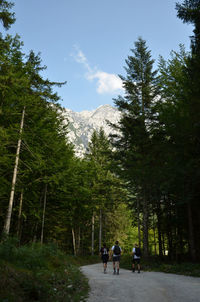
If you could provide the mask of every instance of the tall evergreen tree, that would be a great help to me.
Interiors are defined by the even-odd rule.
[[[200,240],[199,234],[195,231],[200,228],[199,221],[200,213],[198,204],[199,194],[200,196],[199,190],[200,176],[197,168],[198,166],[200,150],[200,126],[199,122],[200,118],[200,0],[186,0],[181,4],[177,3],[176,7],[177,11],[177,16],[186,23],[190,23],[194,25],[194,35],[191,39],[191,54],[188,58],[188,62],[185,71],[186,80],[183,92],[183,98],[185,106],[187,109],[187,115],[185,115],[185,119],[187,122],[188,138],[185,152],[191,156],[188,162],[186,173],[188,180],[192,177],[193,181],[188,183],[187,188],[190,193],[190,198],[187,204],[188,208],[189,236],[190,255],[195,260],[200,251],[200,247],[198,243]]]
[[[141,204],[143,211],[143,241],[144,255],[148,257],[148,233],[149,211],[149,188],[148,184],[149,174],[148,170],[151,169],[149,161],[150,136],[149,129],[152,117],[152,106],[155,101],[157,96],[156,75],[157,71],[153,71],[153,66],[154,60],[151,58],[151,54],[146,45],[146,41],[140,38],[135,43],[135,48],[130,51],[134,54],[127,57],[125,70],[126,72],[126,77],[120,76],[123,82],[123,86],[125,90],[125,96],[120,96],[114,100],[116,105],[122,113],[122,116],[118,126],[114,126],[120,131],[120,135],[114,139],[114,145],[117,149],[117,155],[122,167],[121,171],[125,178],[135,189],[138,195],[138,200],[141,200]]]
[[[198,0],[184,0],[182,4],[181,3],[177,3],[176,6],[177,12],[177,16],[185,23],[190,23],[194,25],[194,36],[191,37],[191,45],[193,53],[200,53],[200,1]]]
[[[185,168],[189,158],[186,149],[186,143],[188,139],[188,122],[186,121],[187,113],[187,107],[183,98],[183,92],[185,88],[186,78],[184,74],[188,59],[188,55],[185,51],[184,47],[180,45],[180,52],[171,52],[171,58],[166,62],[161,56],[159,64],[159,72],[160,100],[156,103],[155,108],[157,114],[155,119],[151,126],[153,149],[152,155],[156,158],[153,171],[154,179],[154,190],[158,198],[154,198],[157,202],[153,204],[154,210],[157,216],[157,220],[159,237],[159,254],[162,255],[162,251],[163,241],[167,242],[168,257],[175,259],[180,251],[179,245],[183,247],[183,237],[177,234],[180,234],[179,230],[183,230],[185,225],[184,204],[187,195],[185,189],[183,192],[183,183],[185,183]],[[178,219],[177,218],[177,213],[181,213]]]
[[[102,243],[102,239],[108,241],[109,238],[108,231],[105,226],[107,218],[111,212],[114,218],[114,209],[120,204],[126,200],[126,193],[123,189],[121,180],[113,173],[112,168],[112,164],[113,166],[111,155],[112,151],[111,149],[111,145],[102,128],[101,128],[99,132],[95,131],[94,132],[91,138],[91,142],[89,144],[88,153],[86,158],[89,162],[91,166],[92,171],[91,188],[91,201],[93,208],[93,213],[94,215],[92,220],[97,216],[97,220],[99,223],[98,232],[99,230],[99,249]],[[118,226],[116,222],[116,233]],[[120,218],[116,217],[116,221]]]

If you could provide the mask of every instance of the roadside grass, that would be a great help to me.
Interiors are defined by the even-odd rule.
[[[10,239],[0,244],[0,302],[30,302],[34,301],[41,302],[45,301],[52,302],[66,302],[64,301],[76,302],[85,301],[88,295],[89,288],[88,281],[80,271],[79,266],[98,262],[98,257],[77,257],[66,255],[58,249],[55,245],[51,244],[46,245],[36,244],[28,246],[17,247],[17,241],[14,239]]]
[[[0,244],[0,302],[46,302],[83,302],[87,300],[89,289],[88,281],[80,270],[80,266],[101,262],[100,256],[80,256],[67,255],[58,249],[56,245],[52,244],[43,245],[39,244],[28,245],[19,247],[16,239],[9,239]],[[173,263],[166,260],[161,262],[157,257],[152,257],[147,260],[142,258],[141,267],[142,271],[155,271],[200,277],[200,264],[184,262],[185,263]],[[131,270],[132,262],[132,255],[124,254],[121,258],[120,267]]]
[[[149,259],[145,259],[141,258],[141,270],[146,271],[153,271],[177,274],[189,276],[200,277],[200,263],[194,263],[186,262],[178,263],[167,260],[162,261],[156,257],[150,257]],[[127,254],[122,255],[119,267],[131,270],[132,266],[132,256]]]
[[[99,256],[97,255],[92,255],[94,256],[89,255],[81,256],[67,255],[66,257],[70,263],[74,264],[75,265],[80,267],[81,266],[92,264],[95,264],[101,262],[101,260]]]

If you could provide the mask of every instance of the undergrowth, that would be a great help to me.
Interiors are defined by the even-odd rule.
[[[179,263],[171,261],[170,261],[166,259],[162,261],[157,257],[150,257],[149,259],[145,259],[141,258],[141,269],[144,271],[156,271],[168,273],[179,274],[189,276],[200,277],[200,263],[195,263],[185,262]],[[131,270],[132,266],[132,256],[127,254],[121,256],[120,267]]]
[[[63,302],[68,301],[72,302],[85,301],[89,291],[88,281],[80,271],[78,266],[87,264],[87,261],[95,261],[95,259],[88,258],[89,260],[84,259],[80,260],[80,258],[66,255],[62,252],[53,244],[43,245],[39,244],[29,245],[18,247],[16,239],[10,239],[0,244],[0,302],[33,302],[31,301],[43,302],[47,301],[52,302]]]

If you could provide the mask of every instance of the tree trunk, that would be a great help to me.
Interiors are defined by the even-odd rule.
[[[162,246],[163,254],[166,255],[165,241],[165,237],[164,233],[161,233]]]
[[[184,246],[182,234],[182,228],[180,227],[178,228],[177,229],[177,239],[178,237],[177,247],[176,260],[179,264],[180,262],[181,264],[183,251],[184,250]]]
[[[102,211],[100,208],[99,217],[99,251],[100,251],[102,244]]]
[[[37,234],[39,223],[38,219],[35,224],[33,236],[33,238],[32,242],[35,243],[36,243],[38,234]],[[40,198],[39,203],[40,208],[41,208],[43,196],[43,194],[40,194]]]
[[[163,256],[162,240],[161,224],[161,215],[160,202],[161,201],[157,202],[157,208],[156,212],[157,218],[157,225],[158,233],[159,249],[159,257],[162,258]]]
[[[80,248],[81,234],[81,230],[79,225],[78,232],[77,245],[77,254],[80,254]]]
[[[144,192],[143,199],[143,247],[144,257],[148,257],[149,253],[148,238],[148,203],[146,199],[146,195]]]
[[[44,200],[43,211],[42,222],[41,237],[41,244],[43,244],[44,230],[45,217],[46,205],[47,191],[47,184],[45,184]]]
[[[192,213],[191,205],[188,201],[188,219],[189,235],[189,249],[190,255],[192,260],[195,261],[196,259],[195,243],[194,238],[194,232],[193,228]]]
[[[19,138],[16,152],[16,156],[14,170],[13,174],[11,190],[7,214],[4,226],[3,232],[7,237],[9,234],[11,221],[11,217],[12,213],[13,204],[15,189],[16,182],[18,169],[19,159],[20,151],[21,147],[21,143],[22,139],[21,138],[24,124],[25,108],[24,106],[22,113],[21,121],[20,125]]]
[[[76,242],[75,235],[74,228],[72,228],[72,233],[73,247],[74,254],[76,257],[77,252],[76,254]]]
[[[21,191],[20,200],[19,209],[18,216],[17,231],[17,237],[20,238],[21,223],[21,215],[22,211],[23,197],[23,190]]]
[[[94,255],[94,224],[95,220],[94,216],[94,212],[93,211],[92,220],[92,239],[91,250],[91,254]]]
[[[139,246],[141,249],[141,232],[140,217],[140,202],[138,197],[137,202],[137,216],[138,230],[138,236]]]
[[[37,239],[37,235],[38,225],[38,220],[35,225],[34,231],[33,242],[34,243],[36,243]]]
[[[172,211],[171,202],[169,197],[164,197],[165,203],[166,205],[167,203],[167,232],[168,248],[168,256],[170,260],[173,260],[174,258],[173,240],[173,232],[172,215]]]
[[[156,237],[156,233],[155,220],[155,216],[154,215],[156,214],[153,213],[153,227],[154,241],[154,253],[156,257],[157,253],[157,248]]]

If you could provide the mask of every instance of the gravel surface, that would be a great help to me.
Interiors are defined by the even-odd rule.
[[[101,302],[103,301],[108,302],[110,301],[129,302],[200,302],[200,278],[156,272],[142,272],[139,275],[136,270],[135,274],[128,270],[120,269],[119,275],[113,275],[112,265],[109,261],[108,265],[107,274],[103,273],[103,264],[94,264],[81,267],[82,272],[87,276],[91,290],[87,302]]]

